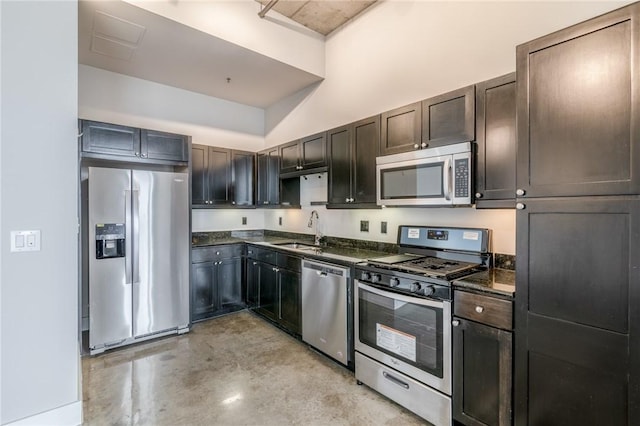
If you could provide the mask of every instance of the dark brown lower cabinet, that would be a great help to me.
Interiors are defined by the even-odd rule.
[[[452,324],[453,346],[453,417],[456,422],[468,426],[507,426],[512,424],[512,378],[513,364],[512,360],[513,348],[513,299],[458,290],[454,290],[454,319]]]
[[[242,289],[243,288],[242,261],[242,256],[224,257],[225,252],[236,252],[239,248],[230,246],[222,246],[218,249],[204,248],[195,250],[194,260],[192,264],[191,321],[198,321],[242,309],[245,307]]]
[[[640,425],[640,197],[573,197],[550,199],[521,199],[516,216],[517,243],[516,290],[514,403],[516,425]]]
[[[454,374],[453,401],[453,418],[462,425],[472,426],[489,425],[494,426],[511,425],[512,397],[512,332],[503,330],[460,318],[455,318],[453,330],[453,370]]]
[[[301,285],[300,258],[279,252],[268,253],[269,249],[248,250],[256,255],[247,259],[246,274],[247,278],[246,291],[246,305],[255,312],[267,318],[288,331],[297,335],[301,334]],[[274,263],[268,263],[260,259],[268,258]]]

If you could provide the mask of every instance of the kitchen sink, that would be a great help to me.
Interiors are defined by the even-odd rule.
[[[321,248],[317,246],[309,244],[294,242],[288,242],[286,243],[275,243],[273,244],[279,247],[280,247],[293,249],[313,252],[317,252],[321,251]]]

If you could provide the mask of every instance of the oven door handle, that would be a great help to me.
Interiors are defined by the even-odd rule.
[[[400,294],[377,289],[368,285],[362,283],[358,281],[358,287],[375,294],[382,296],[409,303],[438,308],[443,308],[448,301],[434,301],[417,297],[411,297]]]

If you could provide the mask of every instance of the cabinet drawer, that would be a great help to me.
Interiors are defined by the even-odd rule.
[[[192,251],[192,263],[196,263],[219,260],[224,258],[239,257],[243,254],[243,244],[230,244],[226,245],[212,246],[200,248],[194,248]]]
[[[510,330],[513,328],[512,321],[512,301],[455,290],[454,295],[454,315],[503,329]]]
[[[277,252],[273,250],[260,247],[256,246],[248,246],[247,253],[248,258],[272,264],[276,264],[276,258]]]
[[[300,272],[301,270],[301,258],[283,253],[278,252],[277,257],[277,266],[281,268],[286,269],[293,271]]]

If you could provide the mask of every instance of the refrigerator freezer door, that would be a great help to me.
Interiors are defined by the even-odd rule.
[[[88,186],[89,254],[89,328],[89,344],[91,348],[118,343],[132,337],[132,302],[130,269],[131,265],[131,223],[127,220],[130,215],[129,204],[131,188],[131,170],[126,170],[89,167]],[[100,259],[96,259],[96,224],[125,224],[125,257],[117,257]]]
[[[182,173],[158,172],[133,170],[132,202],[133,220],[137,225],[133,237],[134,254],[133,269],[133,337],[138,337],[188,325],[189,321],[189,254],[190,248],[188,174]]]

